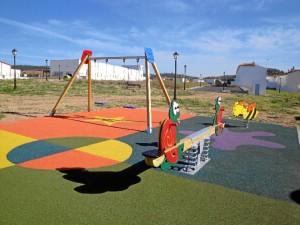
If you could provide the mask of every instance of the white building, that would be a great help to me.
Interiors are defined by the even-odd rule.
[[[8,64],[0,61],[0,79],[14,79],[14,69],[11,68],[11,65]],[[20,78],[21,70],[16,69],[16,78]]]
[[[278,85],[278,77],[280,76],[276,75],[278,76],[267,76],[267,88],[270,89],[277,89]]]
[[[276,89],[283,91],[290,92],[300,92],[300,70],[295,70],[294,68],[287,73],[288,74],[282,75],[277,77],[277,85]]]
[[[282,91],[291,92],[300,92],[300,70],[295,70],[293,67],[288,73],[280,75],[274,76],[268,76],[267,79],[267,88],[274,89]]]
[[[282,89],[283,91],[292,92],[300,92],[300,70],[296,70],[294,69],[290,71],[289,71],[287,76],[286,79],[286,86]]]
[[[214,85],[216,84],[216,79],[214,78],[208,77],[203,79],[207,84]]]
[[[266,86],[267,68],[257,65],[256,65],[255,62],[247,64],[242,64],[238,66],[236,74],[236,78],[234,82],[233,83],[234,85],[238,85],[244,89],[248,90],[249,94],[262,95],[266,94]]]
[[[145,80],[143,73],[143,66],[139,65],[129,65],[119,66],[92,60],[91,63],[91,78],[94,80],[117,80],[136,81],[140,81]],[[67,74],[73,74],[77,68],[80,63],[79,59],[69,59],[65,60],[51,60],[50,65],[51,70],[50,71],[50,76],[64,76]],[[88,72],[88,68],[87,64],[84,64],[76,77],[81,78],[87,78]]]

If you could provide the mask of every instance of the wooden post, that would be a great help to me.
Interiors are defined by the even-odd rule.
[[[61,102],[68,91],[72,84],[76,78],[77,75],[81,68],[84,64],[87,59],[88,59],[89,55],[86,55],[79,65],[71,78],[69,82],[65,88],[59,99],[56,104],[52,110],[50,114],[50,116],[54,116],[54,113],[55,115],[57,109],[61,103]]]
[[[88,112],[92,111],[91,110],[91,104],[92,100],[91,95],[92,91],[92,87],[91,82],[92,84],[91,77],[91,61],[89,58],[88,63]]]
[[[149,63],[147,59],[146,54],[145,55],[146,59],[145,60],[146,80],[146,92],[147,110],[147,133],[152,133],[152,122],[151,105],[151,100],[150,83],[150,74]]]
[[[160,74],[157,68],[155,63],[152,63],[152,66],[154,70],[159,81],[161,87],[165,96],[166,100],[168,104],[169,107],[171,102],[171,101],[166,89]]]

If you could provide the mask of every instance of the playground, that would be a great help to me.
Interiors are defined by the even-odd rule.
[[[20,220],[24,224],[36,223],[41,224],[143,224],[178,224],[186,222],[193,224],[225,223],[236,224],[246,223],[253,224],[298,224],[300,220],[299,214],[300,158],[299,145],[296,128],[288,128],[277,125],[252,122],[248,129],[239,128],[240,121],[227,119],[223,134],[217,137],[213,135],[210,153],[211,160],[195,176],[172,170],[163,171],[159,168],[153,168],[146,165],[141,152],[154,148],[157,144],[158,127],[161,120],[167,116],[165,111],[153,111],[153,134],[145,133],[145,110],[137,109],[116,109],[62,115],[51,117],[30,118],[12,123],[1,123],[1,171],[1,188],[2,224],[17,224]],[[192,115],[182,115],[180,132],[183,137],[209,125],[213,120],[209,117],[199,117]]]
[[[300,224],[300,164],[299,135],[297,128],[252,121],[245,127],[242,120],[222,118],[219,113],[216,99],[215,116],[200,116],[189,113],[182,113],[174,120],[178,107],[174,104],[174,109],[164,110],[151,109],[150,92],[147,92],[147,109],[126,106],[117,108],[91,110],[90,96],[88,96],[88,110],[84,112],[77,112],[65,114],[56,113],[67,89],[72,87],[67,87],[49,115],[8,122],[0,122],[0,162],[1,224],[87,224]],[[212,130],[205,136],[209,138],[209,159],[203,167],[193,174],[174,169],[171,157],[178,154],[168,147],[176,144],[182,147],[182,153],[208,130]],[[156,166],[146,163],[147,151],[158,150],[163,138],[169,139],[174,134],[181,138],[173,138],[173,142],[161,151],[167,160]],[[163,133],[165,124],[176,127],[169,136]],[[169,105],[170,99],[162,83],[162,90]],[[158,68],[152,62],[152,66],[159,76]],[[171,156],[166,155],[171,152]]]

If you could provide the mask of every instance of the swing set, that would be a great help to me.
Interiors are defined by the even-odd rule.
[[[150,63],[158,79],[159,83],[167,102],[168,106],[170,105],[171,101],[164,84],[159,71],[156,65],[154,60],[154,56],[151,48],[144,48],[144,56],[132,56],[110,57],[92,57],[92,50],[84,50],[81,57],[81,62],[75,71],[73,75],[63,91],[51,112],[49,116],[54,116],[60,105],[63,99],[72,85],[76,78],[80,70],[84,64],[88,64],[88,101],[87,106],[88,104],[87,110],[89,113],[92,109],[92,87],[91,82],[92,84],[91,75],[91,60],[105,60],[106,62],[109,60],[123,60],[123,62],[128,59],[136,59],[138,63],[140,59],[145,61],[146,81],[146,91],[147,113],[147,128],[146,133],[152,133],[152,124],[151,101],[150,78]]]

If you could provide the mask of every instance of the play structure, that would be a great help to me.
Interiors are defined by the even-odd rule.
[[[221,97],[216,98],[215,110],[215,114],[212,125],[196,132],[180,140],[179,125],[179,121],[180,113],[178,104],[174,101],[171,102],[169,110],[169,119],[165,119],[161,124],[158,137],[158,149],[150,150],[143,152],[146,164],[153,167],[161,167],[162,170],[166,170],[172,168],[179,171],[194,174],[198,171],[210,160],[208,156],[210,136],[214,134],[218,136],[222,133],[225,125],[222,121],[222,114],[224,110],[221,106]]]
[[[256,103],[251,103],[249,104],[244,101],[239,101],[241,102],[235,102],[232,112],[233,112],[233,116],[237,117],[238,118],[242,118],[244,123],[243,124],[247,129],[249,125],[249,120],[252,120],[256,118],[259,112],[256,108]]]
[[[144,56],[103,57],[92,57],[92,51],[88,50],[84,50],[81,58],[81,62],[49,115],[53,117],[67,92],[76,78],[76,76],[83,64],[88,64],[88,111],[91,111],[91,60],[104,60],[113,59],[117,60],[136,59],[138,62],[141,58],[145,60],[146,78],[146,90],[147,112],[147,132],[152,133],[151,95],[150,88],[150,70],[149,65],[150,63],[157,77],[169,107],[169,119],[165,119],[161,124],[158,139],[158,149],[147,151],[142,154],[145,156],[145,162],[149,165],[155,167],[161,167],[162,171],[171,168],[184,172],[195,173],[210,160],[208,156],[209,148],[209,137],[214,134],[218,136],[222,133],[225,125],[222,121],[222,114],[224,110],[221,106],[221,97],[216,98],[215,111],[215,115],[211,126],[207,127],[180,140],[179,125],[180,110],[176,101],[171,101],[154,60],[152,49],[148,48],[145,48]],[[97,102],[97,105],[103,105],[103,102]]]
[[[51,112],[49,116],[54,116],[60,105],[63,99],[72,85],[76,78],[78,73],[84,64],[88,64],[88,74],[87,78],[88,82],[88,105],[87,110],[90,111],[92,110],[92,101],[91,68],[91,60],[123,60],[123,63],[127,59],[145,60],[146,80],[146,90],[147,112],[147,128],[146,132],[151,134],[152,130],[152,126],[151,103],[150,79],[150,70],[149,65],[151,64],[154,71],[157,77],[162,90],[164,95],[166,99],[167,104],[169,107],[171,101],[161,77],[161,76],[157,67],[154,60],[154,56],[151,48],[145,48],[144,55],[140,56],[131,56],[109,57],[92,57],[92,50],[84,50],[81,57],[81,62],[77,68],[74,73],[58,100]],[[103,105],[103,102],[99,102],[95,105]]]

